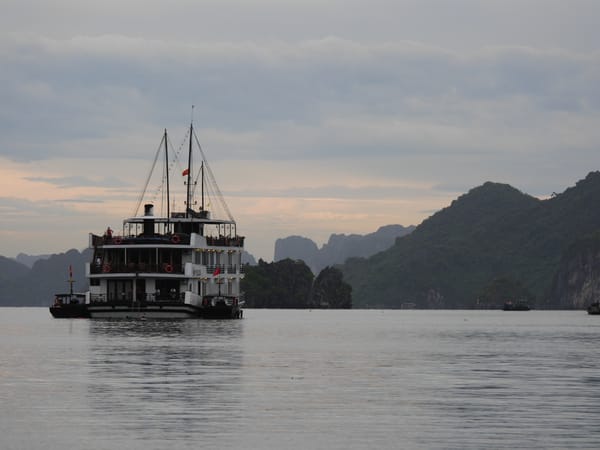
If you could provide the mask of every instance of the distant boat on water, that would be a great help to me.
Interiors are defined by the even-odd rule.
[[[509,301],[505,302],[502,309],[505,311],[528,311],[531,309],[530,307],[526,302],[522,301],[517,301],[513,303],[510,299]]]
[[[588,314],[593,315],[600,315],[600,302],[597,301],[590,304],[587,309]]]

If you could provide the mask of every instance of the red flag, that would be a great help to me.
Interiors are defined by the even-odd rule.
[[[69,265],[69,275],[72,280],[72,267],[73,266]]]
[[[183,169],[182,176],[185,176],[189,174],[189,168],[188,168],[184,170]]]
[[[220,274],[221,272],[219,267],[216,267],[213,273],[213,276],[216,276]]]

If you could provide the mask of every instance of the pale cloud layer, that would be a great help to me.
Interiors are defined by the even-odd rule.
[[[60,0],[52,2],[9,0],[0,19],[0,223],[0,255],[13,256],[18,252],[43,253],[87,245],[87,232],[99,232],[108,224],[118,229],[122,218],[132,213],[164,128],[169,129],[173,145],[180,148],[194,103],[194,121],[200,141],[252,254],[271,260],[275,239],[298,233],[322,243],[332,233],[368,233],[387,223],[416,224],[466,190],[489,180],[508,183],[539,198],[563,190],[599,167],[600,117],[600,30],[593,19],[600,16],[600,1],[431,1],[284,1],[264,0],[91,2]]]

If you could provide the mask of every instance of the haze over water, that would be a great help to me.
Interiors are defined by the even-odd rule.
[[[401,311],[349,310],[341,311],[247,310],[242,321],[105,321],[52,319],[45,308],[2,308],[0,316],[0,448],[5,449],[108,449],[223,448],[350,449],[379,448],[427,449],[436,448],[600,448],[600,350],[597,344],[600,320],[581,311]]]

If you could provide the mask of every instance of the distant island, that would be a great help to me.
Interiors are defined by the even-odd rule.
[[[415,227],[388,225],[368,235],[333,235],[320,250],[311,239],[295,236],[278,239],[275,245],[275,262],[269,263],[248,257],[244,286],[251,307],[401,308],[406,305],[417,308],[500,308],[505,301],[525,301],[535,308],[582,309],[600,297],[600,211],[597,207],[600,196],[600,172],[592,172],[572,187],[543,201],[506,184],[488,182],[472,189]],[[89,261],[89,251],[70,250],[63,254],[35,257],[24,255],[19,261],[0,256],[0,306],[47,306],[53,293],[66,290],[67,266],[72,266],[76,282],[74,290],[84,290],[88,287],[84,274],[85,262]]]

